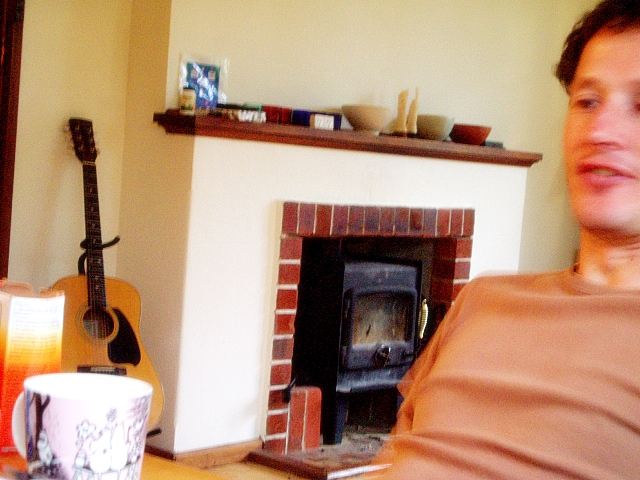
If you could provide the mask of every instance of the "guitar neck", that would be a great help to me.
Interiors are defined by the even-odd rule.
[[[103,247],[102,242],[96,165],[97,153],[94,139],[92,121],[79,118],[70,118],[69,123],[76,154],[83,166],[84,200],[87,261],[87,285],[88,303],[91,308],[102,309],[106,308],[106,291],[104,275]]]
[[[104,277],[104,267],[99,205],[96,167],[95,162],[83,161],[84,198],[85,206],[85,223],[87,254],[87,280],[89,303],[90,307],[101,308],[106,307],[106,291]]]

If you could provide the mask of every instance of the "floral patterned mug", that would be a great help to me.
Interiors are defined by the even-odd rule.
[[[153,387],[146,382],[128,377],[94,373],[57,373],[29,377],[24,382],[24,391],[18,398],[13,410],[12,431],[17,450],[27,461],[29,473],[32,477],[74,480],[91,478],[129,480],[139,480],[146,437]]]

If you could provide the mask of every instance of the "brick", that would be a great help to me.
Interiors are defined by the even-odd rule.
[[[453,301],[453,284],[451,280],[447,280],[433,279],[431,287],[431,298],[433,302],[449,302],[449,303]]]
[[[364,207],[358,206],[349,206],[348,229],[348,235],[354,235],[359,236],[363,235],[364,229]]]
[[[264,443],[264,449],[272,453],[279,454],[286,454],[286,439],[276,438],[278,439],[266,439]]]
[[[287,408],[288,404],[284,402],[283,397],[283,389],[279,389],[277,390],[273,390],[269,392],[268,405],[268,410],[279,410]]]
[[[332,215],[332,211],[333,209],[331,205],[317,205],[316,214],[316,227],[314,232],[316,236],[326,237],[330,236],[331,231]]]
[[[272,358],[275,360],[291,360],[293,356],[293,350],[294,342],[293,338],[286,338],[284,339],[274,339],[273,343],[273,347]]]
[[[275,435],[287,432],[288,420],[288,414],[286,413],[270,414],[267,417],[267,423],[266,427],[267,436],[271,435]]]
[[[280,250],[280,259],[289,260],[300,260],[302,255],[302,245],[303,239],[300,237],[288,236],[281,239]]]
[[[410,209],[409,218],[409,236],[421,237],[423,232],[423,213],[424,215],[423,209]]]
[[[297,289],[284,289],[278,288],[277,292],[276,301],[276,309],[281,310],[289,310],[297,308]]]
[[[463,232],[463,228],[464,212],[462,209],[451,209],[450,233],[453,236],[461,236]]]
[[[364,229],[365,235],[377,235],[380,230],[380,218],[381,212],[379,207],[367,206],[364,211],[365,218],[364,225]]]
[[[396,236],[404,236],[408,235],[409,227],[409,208],[396,208],[395,225],[395,232]]]
[[[317,387],[307,387],[306,420],[304,440],[304,449],[314,449],[320,446],[321,413],[321,390]]]
[[[301,203],[299,209],[298,234],[305,236],[313,235],[315,227],[316,206],[315,204]]]
[[[393,236],[395,229],[395,209],[388,207],[381,207],[380,226],[380,234],[384,236]]]
[[[299,204],[292,202],[285,202],[283,208],[282,232],[286,234],[297,234],[298,212]]]
[[[456,239],[450,238],[441,238],[437,240],[435,247],[434,254],[437,258],[446,259],[453,259],[457,258],[457,248],[458,244]]]
[[[290,363],[285,364],[271,365],[270,386],[280,385],[288,385],[291,380],[291,374],[292,368]]]
[[[333,211],[333,219],[331,235],[334,236],[342,236],[347,234],[348,230],[349,210],[349,206],[334,206]]]
[[[275,319],[275,325],[274,332],[276,335],[280,335],[293,334],[295,330],[295,314],[276,314]]]
[[[465,279],[468,280],[470,275],[470,269],[471,265],[470,261],[463,260],[456,262],[454,277],[454,279],[459,280]]]
[[[456,252],[455,254],[457,258],[471,258],[472,252],[472,246],[473,242],[471,238],[462,238],[457,240],[456,247]]]
[[[447,209],[442,209],[437,211],[437,237],[444,237],[449,236],[450,232],[450,226],[451,210]]]
[[[424,218],[423,225],[423,237],[428,238],[435,238],[437,230],[437,209],[425,209],[423,214]]]
[[[474,234],[475,222],[475,209],[465,209],[464,211],[463,230],[462,235],[467,236],[471,236]]]
[[[286,263],[279,265],[278,282],[279,285],[298,285],[300,278],[300,271],[301,267],[299,263],[292,264]]]
[[[454,278],[456,265],[455,259],[451,258],[435,258],[433,262],[433,267],[432,272],[433,278],[439,279],[441,280],[446,279],[451,280]]]
[[[288,447],[288,452],[303,450],[304,442],[304,432],[306,408],[306,390],[294,386],[291,393],[290,414],[288,436],[289,436]]]
[[[289,437],[288,448],[288,452],[318,448],[320,443],[321,401],[321,388],[305,386],[306,387],[293,387],[290,405],[289,428],[288,433]]]

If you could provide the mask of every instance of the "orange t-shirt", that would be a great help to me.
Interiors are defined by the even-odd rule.
[[[570,270],[557,273],[485,277],[475,279],[465,287],[425,350],[398,387],[405,397],[394,433],[377,461],[393,464],[382,477],[397,479],[581,479],[640,479],[640,292],[618,290],[589,284]]]

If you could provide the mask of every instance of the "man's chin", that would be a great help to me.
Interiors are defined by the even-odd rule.
[[[583,232],[594,238],[613,246],[620,245],[628,245],[640,243],[640,222],[631,223],[627,222],[626,223],[620,222],[619,223],[608,221],[610,222],[585,222],[581,223]]]

